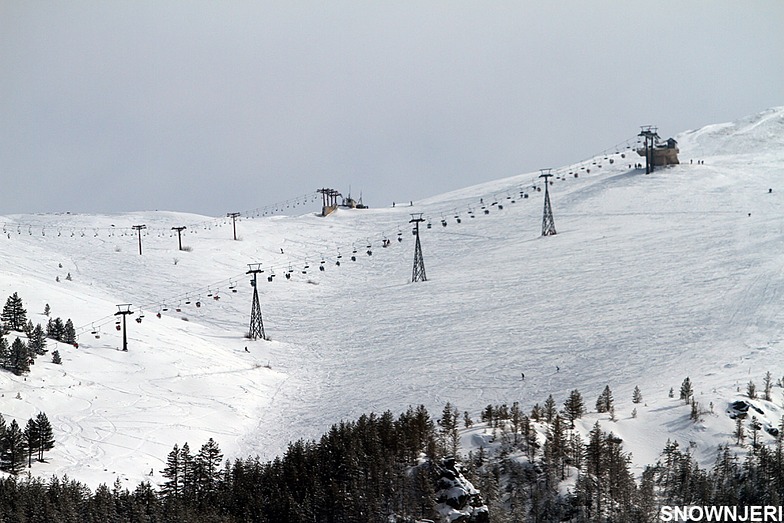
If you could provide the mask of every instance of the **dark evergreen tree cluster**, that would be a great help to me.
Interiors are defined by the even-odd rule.
[[[33,460],[44,461],[44,453],[52,449],[55,442],[52,427],[46,415],[41,412],[34,418],[29,419],[23,430],[14,419],[9,425],[0,414],[0,469],[15,475],[26,467],[32,467]]]
[[[222,456],[216,443],[211,439],[193,456],[187,444],[175,445],[167,458],[163,474],[166,479],[158,496],[163,513],[182,514],[195,510],[200,514],[209,514],[216,521],[300,522],[325,521],[388,522],[390,513],[402,516],[400,521],[413,521],[414,516],[434,518],[436,467],[429,466],[431,460],[441,456],[445,447],[451,447],[452,428],[459,415],[451,406],[445,409],[450,419],[443,418],[440,431],[424,407],[410,409],[396,418],[390,413],[364,415],[354,422],[340,422],[318,441],[298,441],[291,444],[283,457],[265,463],[256,458],[227,462],[221,467]]]
[[[27,320],[26,314],[27,312],[23,305],[22,300],[15,291],[13,295],[9,296],[0,315],[0,320],[2,320],[5,330],[24,331]]]
[[[0,337],[0,367],[10,371],[17,375],[22,375],[30,370],[30,366],[34,361],[37,353],[31,349],[28,344],[23,341],[18,337],[12,342],[10,346],[4,337]]]
[[[47,325],[47,336],[58,341],[69,344],[74,344],[76,340],[76,335],[74,326],[72,321],[69,317],[65,322],[59,317],[55,318],[49,318]]]
[[[435,520],[436,486],[444,471],[438,456],[443,447],[444,418],[439,429],[422,406],[395,417],[391,413],[373,414],[333,426],[319,441],[300,441],[291,444],[284,456],[265,463],[254,457],[221,464],[223,458],[217,443],[211,439],[193,455],[186,444],[172,448],[163,471],[166,481],[158,492],[146,481],[130,492],[117,481],[111,488],[102,484],[94,492],[70,478],[20,479],[15,475],[0,479],[0,513],[5,523],[112,522],[120,523],[213,522],[374,522]],[[481,417],[514,450],[523,450],[530,458],[523,460],[511,453],[489,460],[483,449],[467,457],[461,471],[480,490],[490,506],[490,522],[531,521],[616,522],[641,523],[657,521],[661,505],[776,506],[784,502],[784,430],[779,430],[774,446],[752,445],[742,461],[728,445],[720,448],[713,468],[702,469],[688,450],[682,450],[676,441],[668,441],[657,464],[647,468],[636,483],[620,438],[595,425],[584,442],[561,412],[547,419],[547,400],[538,410],[536,420],[522,413],[518,404],[486,407]],[[3,462],[7,471],[17,473],[41,455],[31,424],[38,423],[38,416],[22,431],[14,420],[7,428],[2,420]],[[533,433],[546,436],[535,446],[534,438],[522,437],[526,423]],[[558,484],[572,475],[574,488],[565,494]]]

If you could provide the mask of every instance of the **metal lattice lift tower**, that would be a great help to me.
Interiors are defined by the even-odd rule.
[[[553,214],[549,196],[549,192],[548,188],[549,184],[548,178],[553,176],[551,173],[551,169],[542,169],[541,171],[540,178],[544,178],[545,191],[542,227],[542,236],[546,236],[555,235],[556,233]]]
[[[248,336],[250,339],[255,340],[259,338],[266,339],[263,322],[261,309],[258,296],[257,287],[257,277],[258,273],[262,272],[260,263],[248,264],[250,270],[245,274],[253,274],[250,283],[253,288],[253,297]]]
[[[640,137],[644,137],[645,141],[644,142],[646,161],[646,174],[651,174],[654,170],[653,151],[656,143],[660,138],[657,131],[657,128],[652,126],[641,126],[641,132],[637,135]]]
[[[420,240],[419,231],[419,224],[425,220],[422,217],[422,213],[411,214],[412,218],[409,223],[414,223],[415,227],[414,231],[415,237],[415,246],[414,261],[412,275],[412,282],[423,281],[427,281]]]
[[[127,335],[126,320],[126,316],[134,313],[130,310],[131,304],[117,304],[118,310],[114,315],[117,316],[122,316],[123,345],[122,350],[127,352]]]

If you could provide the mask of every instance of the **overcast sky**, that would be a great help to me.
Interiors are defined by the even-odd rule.
[[[373,207],[430,196],[484,181],[576,162],[638,133],[640,124],[656,124],[663,137],[711,123],[730,121],[784,103],[784,3],[780,1],[526,1],[507,2],[415,1],[133,1],[57,2],[0,0],[0,214],[68,211],[102,213],[158,209],[218,215],[257,208],[327,186],[357,196]]]

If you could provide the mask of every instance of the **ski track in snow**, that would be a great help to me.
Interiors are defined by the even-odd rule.
[[[520,402],[526,410],[552,393],[559,406],[573,388],[581,391],[589,409],[606,383],[612,387],[621,420],[608,426],[624,437],[638,467],[654,459],[668,437],[697,442],[697,454],[710,463],[712,449],[732,432],[722,410],[750,378],[760,386],[765,370],[781,377],[782,272],[781,175],[784,110],[777,109],[732,125],[712,126],[680,135],[682,164],[648,174],[626,168],[636,156],[555,182],[550,189],[558,235],[540,238],[543,193],[531,189],[535,175],[525,174],[391,209],[341,210],[325,219],[312,215],[239,220],[240,241],[232,242],[229,221],[176,213],[136,213],[115,216],[49,215],[7,217],[0,286],[6,295],[19,291],[32,321],[44,323],[43,303],[52,305],[52,316],[72,317],[76,326],[87,326],[78,349],[50,342],[64,357],[63,367],[40,359],[26,380],[2,373],[3,415],[21,422],[42,409],[52,418],[58,445],[33,471],[43,476],[66,473],[93,486],[120,477],[130,485],[140,480],[160,481],[164,459],[173,445],[188,442],[193,451],[213,436],[228,457],[280,455],[292,439],[319,437],[331,424],[370,412],[399,411],[423,403],[436,418],[447,401],[475,416],[488,404]],[[269,342],[244,340],[251,300],[246,263],[263,262],[258,288]],[[149,304],[143,323],[128,322],[129,352],[123,353],[111,318],[100,327],[100,340],[89,333],[98,320],[113,315],[116,303]],[[701,426],[688,423],[688,409],[666,397],[689,374],[700,402],[717,408]],[[409,212],[424,212],[433,228],[421,227],[427,282],[409,284],[413,254]],[[143,257],[138,255],[137,236],[106,233],[111,225],[124,232],[134,223],[147,223]],[[181,223],[211,224],[188,228],[182,240],[193,252],[179,252],[168,229]],[[633,387],[639,384],[646,400],[636,420],[629,417]],[[689,165],[689,158],[705,158],[705,165]],[[154,316],[165,304],[170,310],[159,320]],[[202,301],[198,309],[184,301]]]

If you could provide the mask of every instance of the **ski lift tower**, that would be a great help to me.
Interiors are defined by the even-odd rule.
[[[139,255],[142,255],[142,230],[147,229],[146,225],[134,225],[133,224],[132,229],[137,231],[138,233]]]
[[[419,224],[425,220],[422,217],[423,213],[411,213],[412,218],[409,223],[415,224],[414,235],[415,233],[415,246],[414,261],[412,275],[412,282],[423,281],[427,281],[420,240],[419,231]]]
[[[253,288],[253,296],[249,330],[248,335],[250,339],[255,340],[259,338],[266,339],[263,323],[263,320],[258,296],[257,285],[257,275],[262,272],[260,263],[251,263],[246,274],[253,274],[250,283]]]
[[[176,230],[178,235],[178,241],[179,249],[177,249],[181,251],[184,249],[182,248],[181,235],[182,231],[186,229],[188,227],[184,226],[178,226],[176,227],[172,227],[172,230]]]
[[[238,212],[228,212],[226,216],[232,219],[233,227],[233,240],[237,241],[236,228],[236,219],[242,214]]]
[[[646,174],[651,174],[654,170],[653,151],[656,143],[660,138],[657,132],[657,128],[652,126],[641,126],[641,132],[637,135],[644,138],[644,143],[646,162]]]
[[[556,235],[556,232],[548,188],[549,184],[548,178],[553,176],[550,169],[542,169],[539,178],[544,178],[545,191],[542,227],[542,236]]]
[[[131,304],[117,304],[118,310],[114,315],[117,316],[122,316],[123,345],[122,350],[127,352],[127,335],[126,320],[126,316],[134,313],[130,310]]]

